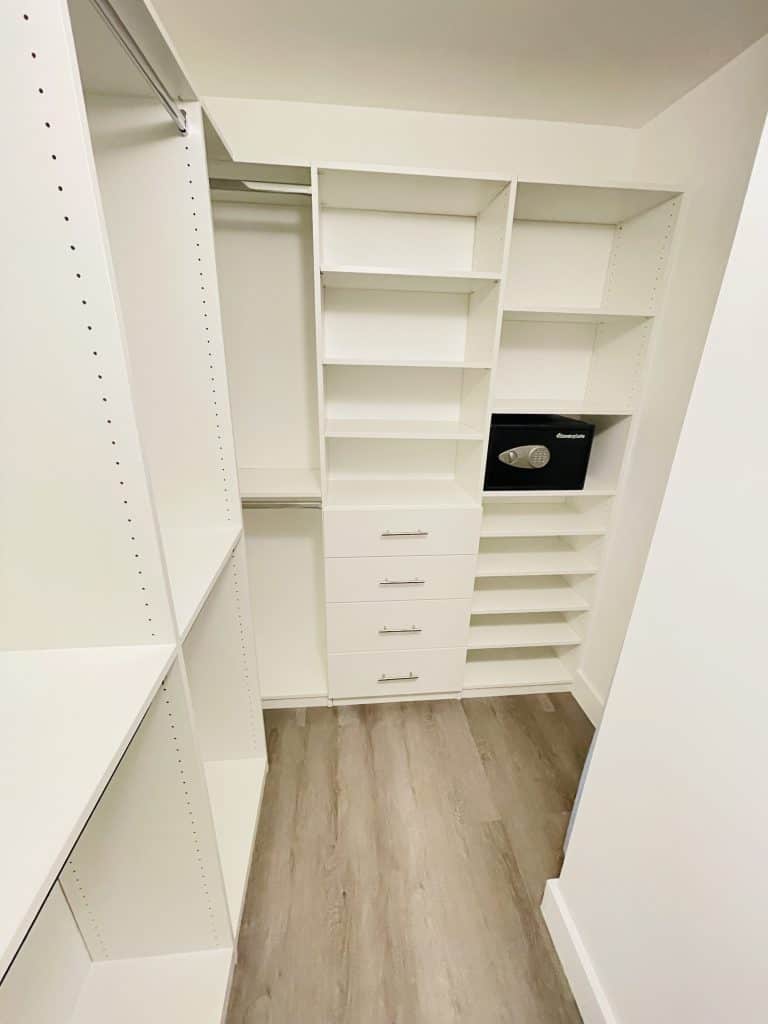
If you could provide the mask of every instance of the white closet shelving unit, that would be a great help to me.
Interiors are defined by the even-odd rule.
[[[266,761],[219,311],[201,110],[148,10],[139,2],[119,4],[119,14],[187,113],[187,132],[182,136],[88,1],[12,3],[3,15],[4,119],[9,150],[4,188],[15,202],[5,222],[8,262],[2,404],[7,441],[3,454],[4,609],[0,730],[0,811],[6,830],[0,858],[0,1022],[43,1024],[181,1020],[206,1024],[223,1020]]]

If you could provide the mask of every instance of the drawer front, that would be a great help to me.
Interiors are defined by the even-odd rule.
[[[476,562],[475,555],[450,555],[446,556],[422,556],[402,557],[334,558],[326,559],[326,598],[328,602],[403,601],[425,599],[469,599],[473,593]]]
[[[430,601],[363,602],[327,604],[328,653],[345,653],[359,651],[390,651],[423,648],[451,647],[467,645],[471,600],[445,601]]]
[[[348,654],[333,654],[329,656],[329,694],[331,698],[363,698],[432,693],[458,693],[462,688],[466,652],[461,648],[405,652]]]
[[[324,512],[325,553],[327,557],[372,556],[399,556],[445,554],[476,554],[478,548],[481,513],[481,508],[473,509],[407,509],[338,511],[328,510]]]

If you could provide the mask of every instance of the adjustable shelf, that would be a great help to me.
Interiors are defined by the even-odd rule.
[[[544,503],[524,501],[492,504],[485,508],[481,528],[481,538],[503,538],[547,536],[599,536],[606,532],[608,510],[603,502],[594,503],[575,500]]]
[[[0,851],[0,974],[8,966],[132,737],[176,654],[173,645],[137,646],[7,652],[0,656],[4,713],[0,717],[0,776],[4,780],[0,816],[6,825]]]
[[[481,441],[484,435],[481,430],[459,422],[419,420],[402,420],[398,419],[380,420],[328,419],[325,424],[325,436],[332,438],[356,438],[462,440]]]
[[[476,580],[472,603],[472,616],[497,615],[501,614],[576,611],[585,610],[590,606],[586,596],[578,590],[565,577],[535,576],[516,579],[481,578]]]
[[[498,541],[490,540],[481,540],[476,569],[476,578],[538,575],[542,576],[563,575],[588,575],[597,572],[597,558],[588,550],[580,550],[569,545],[560,538],[528,538]]]
[[[583,489],[576,491],[572,489],[560,490],[556,489],[546,490],[538,490],[484,491],[482,496],[484,504],[496,502],[505,502],[522,499],[537,499],[541,500],[567,498],[577,496],[581,496],[589,498],[605,498],[614,496],[616,492],[615,486],[596,482],[590,482],[588,477],[588,482]]]
[[[209,951],[109,961],[94,962],[90,968],[68,1024],[102,1024],[108,1020],[112,1024],[135,1024],[139,1019],[145,1024],[167,1024],[171,1021],[182,1021],[186,1024],[210,1024],[221,1019],[227,996],[233,963],[232,949],[215,949]]]
[[[505,650],[491,650],[469,651],[465,668],[464,691],[523,687],[566,688],[573,682],[573,674],[553,649],[536,647]]]
[[[594,416],[628,417],[633,415],[633,407],[619,403],[603,403],[585,400],[564,400],[547,397],[540,399],[496,398],[493,402],[493,413],[529,414],[549,414],[588,418]]]
[[[244,758],[205,762],[205,771],[228,905],[234,932],[238,931],[244,903],[252,850],[267,771],[266,758]]]
[[[321,496],[320,476],[318,469],[294,468],[279,469],[240,467],[238,471],[241,498],[243,502],[254,501],[297,501],[308,500],[319,501]]]
[[[655,314],[649,309],[619,310],[596,308],[592,309],[578,306],[564,307],[553,307],[539,306],[535,308],[503,308],[503,321],[523,321],[559,323],[584,323],[599,324],[617,320],[638,321],[649,319]]]
[[[226,527],[196,528],[166,530],[162,532],[163,545],[180,636],[182,640],[186,637],[240,537],[241,529],[239,524]]]
[[[467,650],[543,646],[567,646],[578,645],[581,641],[579,634],[564,616],[554,613],[540,614],[489,615],[477,623],[471,622],[467,646]]]
[[[322,285],[327,288],[404,291],[465,294],[486,290],[500,281],[500,274],[471,271],[440,273],[389,267],[341,266],[334,267],[329,266],[321,268]]]
[[[476,369],[489,370],[492,365],[490,360],[431,359],[425,358],[388,358],[384,356],[359,357],[347,356],[325,356],[322,361],[324,366],[350,366],[359,367],[449,369]]]

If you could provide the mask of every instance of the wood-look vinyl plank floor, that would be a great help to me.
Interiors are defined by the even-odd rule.
[[[270,765],[247,896],[227,1024],[576,1024],[580,1019],[538,910],[545,880],[559,873],[563,837],[593,728],[568,694],[267,711]]]

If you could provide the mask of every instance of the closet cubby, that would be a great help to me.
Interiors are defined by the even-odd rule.
[[[535,613],[496,613],[471,617],[467,650],[526,648],[536,646],[566,646],[579,644],[582,638],[578,628],[581,617],[580,612],[539,612]]]
[[[530,536],[517,538],[481,538],[479,548],[476,573],[477,578],[516,576],[587,575],[597,571],[600,539],[587,537]]]
[[[527,648],[470,650],[467,656],[464,678],[464,696],[480,696],[500,691],[520,689],[530,691],[541,690],[547,692],[570,689],[573,682],[573,672],[567,663],[562,648],[531,647]]]
[[[653,316],[659,300],[680,198],[678,193],[663,189],[639,189],[522,181],[517,187],[504,305],[506,311],[521,315],[528,313],[609,313],[633,317]]]
[[[480,577],[475,580],[472,604],[472,616],[480,625],[480,617],[518,613],[533,613],[583,611],[589,609],[591,589],[588,576],[567,576],[534,575],[515,577]]]

